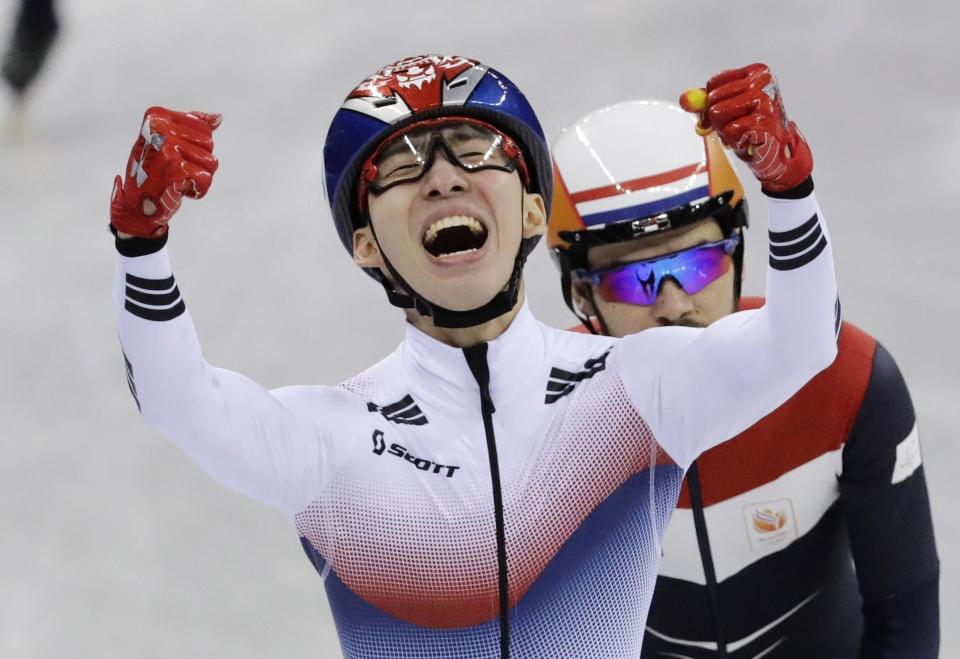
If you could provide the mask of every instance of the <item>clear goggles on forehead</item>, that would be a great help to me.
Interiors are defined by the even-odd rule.
[[[664,281],[668,278],[674,279],[689,296],[695,294],[727,272],[732,262],[732,255],[740,241],[740,233],[735,233],[726,239],[720,241],[702,244],[653,259],[637,261],[607,269],[595,271],[580,268],[576,272],[578,278],[593,285],[599,297],[605,301],[647,306],[654,304]]]
[[[520,149],[514,140],[490,124],[479,120],[461,117],[442,117],[412,124],[386,138],[362,165],[358,193],[361,208],[365,208],[367,192],[378,195],[395,186],[418,181],[427,173],[433,164],[438,148],[442,149],[448,161],[468,172],[493,169],[509,172],[518,170],[525,186],[529,181],[529,173]]]

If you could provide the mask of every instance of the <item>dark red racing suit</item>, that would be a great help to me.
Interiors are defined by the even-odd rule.
[[[686,473],[678,505],[664,539],[663,557],[643,644],[643,657],[818,657],[936,657],[939,643],[938,566],[914,412],[906,385],[892,357],[872,336],[845,322],[840,335],[838,356],[833,365],[817,376],[784,405],[734,439],[702,454]],[[757,308],[763,300],[743,300],[742,308]]]

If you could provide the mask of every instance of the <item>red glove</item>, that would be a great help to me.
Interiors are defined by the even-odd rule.
[[[722,142],[750,167],[765,192],[783,192],[794,188],[809,177],[813,169],[812,155],[808,145],[793,121],[788,121],[777,82],[765,64],[753,64],[743,68],[724,71],[710,78],[705,89],[690,89],[681,96],[680,103],[686,110],[700,114],[697,130],[702,134],[712,129],[716,130]]]
[[[131,152],[124,180],[119,175],[115,178],[110,210],[112,226],[119,232],[140,237],[159,237],[167,232],[167,224],[180,205],[183,194],[198,200],[206,194],[219,163],[212,152],[213,146],[212,133],[220,124],[222,115],[197,112],[182,113],[159,107],[152,107],[145,112],[140,135]]]

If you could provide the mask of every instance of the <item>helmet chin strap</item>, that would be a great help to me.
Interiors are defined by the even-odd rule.
[[[388,259],[379,242],[373,223],[368,214],[367,221],[378,247],[385,266],[394,282],[403,292],[396,291],[380,270],[373,270],[374,275],[384,288],[389,302],[395,307],[415,309],[420,315],[432,317],[435,326],[445,328],[464,328],[479,325],[505,314],[514,308],[518,299],[525,261],[537,242],[537,238],[523,238],[514,261],[514,267],[506,286],[484,305],[467,311],[457,311],[444,308],[428,300],[419,294],[407,283]]]
[[[601,334],[607,336],[613,336],[595,300],[594,291],[592,285],[587,289],[588,291],[589,301],[596,314],[596,318],[599,324]],[[595,334],[597,333],[593,327],[593,323],[589,323],[588,328],[591,332]]]
[[[588,332],[594,335],[598,334],[597,326],[586,314],[582,312],[574,302],[572,295],[573,273],[574,267],[569,252],[559,251],[555,254],[559,260],[559,265],[561,273],[561,286],[563,298],[566,305],[573,313]],[[600,327],[600,334],[611,336],[609,329],[596,304],[592,286],[587,289],[589,300],[596,313],[595,317]]]

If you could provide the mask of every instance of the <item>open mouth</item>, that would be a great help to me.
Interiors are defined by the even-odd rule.
[[[428,227],[422,239],[423,246],[433,256],[439,258],[449,257],[467,253],[481,249],[486,241],[488,233],[483,224],[473,217],[459,215],[444,218],[435,222]]]

